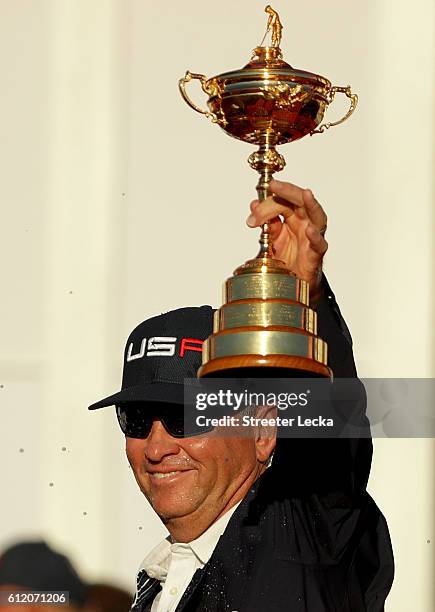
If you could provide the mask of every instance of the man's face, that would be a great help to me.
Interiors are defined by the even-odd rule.
[[[209,525],[237,500],[238,492],[251,485],[264,469],[264,464],[273,448],[274,441],[268,440],[264,448],[256,436],[231,437],[219,435],[218,428],[209,433],[187,438],[176,438],[170,435],[159,420],[154,420],[150,434],[144,439],[126,438],[126,453],[136,479],[140,488],[156,512],[166,524],[183,516]]]

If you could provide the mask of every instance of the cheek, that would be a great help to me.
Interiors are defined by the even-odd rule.
[[[149,490],[150,486],[149,482],[149,478],[144,469],[144,440],[138,439],[126,438],[126,455],[135,479],[141,491],[149,498]]]
[[[225,440],[226,443],[222,449],[222,454],[223,460],[219,466],[220,476],[227,479],[229,482],[244,481],[246,477],[250,474],[255,467],[257,462],[254,441],[246,437],[241,438],[234,438]]]
[[[219,463],[222,463],[222,453],[216,439],[208,435],[187,439],[182,446],[183,454],[188,457],[192,464],[198,471],[198,477],[202,485],[206,482],[215,482],[219,469]]]
[[[144,450],[143,445],[144,441],[140,439],[126,438],[126,444],[125,449],[128,460],[131,466],[134,471],[138,470],[141,464],[142,460],[144,456]]]
[[[214,433],[216,435],[209,435],[191,439],[184,445],[185,451],[192,459],[195,463],[201,465],[202,479],[207,481],[230,480],[247,471],[249,472],[256,461],[255,448],[253,441],[247,438],[232,438]]]

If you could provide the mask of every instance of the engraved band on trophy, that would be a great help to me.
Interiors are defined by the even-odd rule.
[[[232,137],[258,146],[258,150],[249,155],[248,162],[260,175],[256,190],[261,201],[269,195],[269,184],[273,174],[285,168],[285,160],[275,147],[307,136],[320,133],[345,121],[354,112],[358,99],[349,86],[338,87],[322,76],[293,68],[283,60],[280,48],[282,25],[278,15],[269,4],[265,10],[268,15],[267,33],[271,34],[272,46],[259,46],[254,49],[250,62],[242,69],[224,73],[208,78],[203,75],[189,72],[179,82],[179,89],[184,99],[193,109],[209,118]],[[259,254],[236,269],[233,275],[224,283],[224,303],[215,313],[213,334],[203,344],[203,361],[197,376],[210,376],[222,371],[240,368],[265,367],[290,369],[303,374],[330,378],[332,374],[327,361],[327,345],[317,334],[315,311],[309,307],[309,284],[293,275],[280,260],[274,259],[268,223],[262,226]],[[343,93],[351,102],[346,114],[339,121],[321,124],[325,111],[337,93]],[[193,103],[186,92],[186,84],[195,79],[199,80],[207,97],[208,110],[203,110]]]

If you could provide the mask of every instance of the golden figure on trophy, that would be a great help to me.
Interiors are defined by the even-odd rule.
[[[281,42],[282,32],[282,25],[278,14],[270,5],[266,5],[265,12],[269,14],[266,32],[265,36],[261,44],[263,43],[266,36],[269,31],[271,31],[272,45],[274,47],[279,47]]]
[[[336,87],[326,78],[310,72],[293,68],[283,60],[280,46],[282,25],[278,15],[269,4],[264,11],[269,15],[265,37],[271,32],[272,46],[259,46],[254,49],[250,62],[242,69],[224,73],[208,78],[203,75],[189,72],[179,82],[180,92],[187,103],[196,111],[205,115],[232,137],[259,146],[248,158],[249,165],[261,175],[256,188],[260,201],[269,196],[269,184],[273,174],[285,168],[285,160],[275,147],[307,136],[319,133],[346,120],[355,110],[357,97],[349,87]],[[233,275],[224,283],[224,304],[215,312],[214,332],[203,344],[203,364],[198,373],[199,377],[239,368],[265,367],[280,368],[314,376],[329,377],[333,374],[328,366],[326,343],[317,336],[316,313],[309,306],[309,288],[307,282],[290,273],[282,262],[274,258],[268,222],[262,226],[259,254],[236,269]],[[347,113],[338,121],[321,125],[325,111],[337,93],[342,93],[351,100]],[[186,86],[192,79],[198,79],[208,97],[208,110],[203,110],[193,103],[187,94]]]

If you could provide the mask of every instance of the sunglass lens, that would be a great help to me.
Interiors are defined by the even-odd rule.
[[[185,437],[184,416],[182,408],[175,408],[164,412],[159,415],[159,417],[168,433],[174,437]]]
[[[120,405],[116,407],[117,418],[122,431],[127,437],[136,438],[146,438],[150,433],[153,421],[153,417],[145,412],[142,406],[132,404],[127,405]]]
[[[158,410],[150,406],[139,403],[135,404],[131,403],[118,405],[116,408],[117,418],[122,431],[127,437],[145,439],[150,433],[154,420],[161,421],[167,432],[174,437],[179,438],[196,436],[211,431],[212,427],[205,428],[196,426],[194,418],[185,419],[183,407],[179,406],[171,406],[167,408],[159,407]]]

